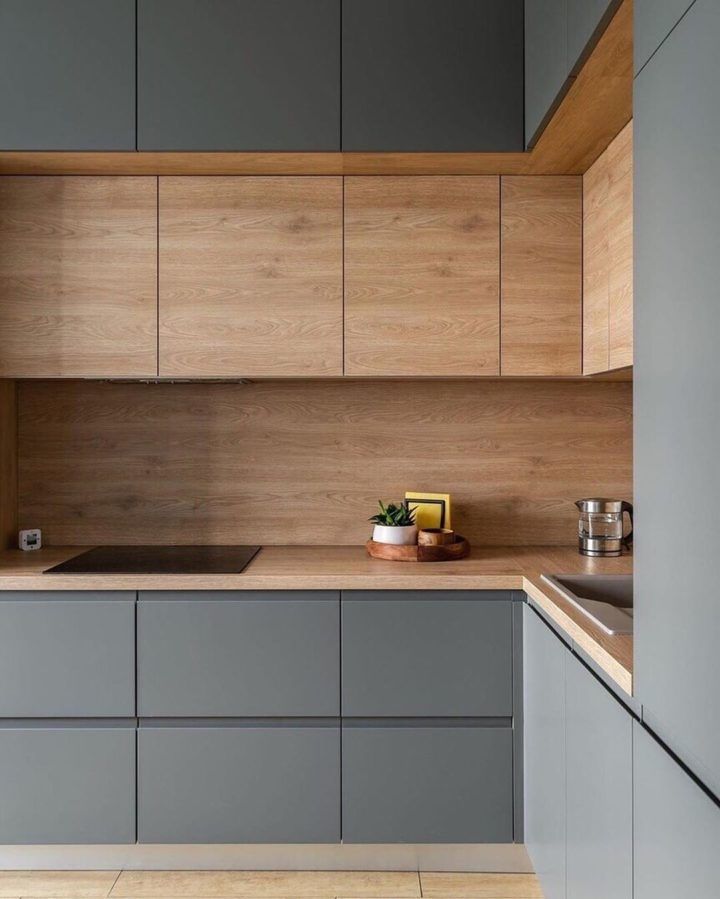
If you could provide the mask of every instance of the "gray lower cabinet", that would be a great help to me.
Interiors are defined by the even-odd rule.
[[[135,0],[0,0],[0,150],[135,150]]]
[[[527,146],[532,146],[536,133],[554,104],[568,77],[567,54],[567,35],[566,14],[567,0],[525,0],[525,137]]]
[[[633,837],[632,826],[632,718],[610,693],[574,656],[568,654],[566,661],[566,769],[567,822],[566,873],[568,899],[632,899]]]
[[[138,0],[138,150],[235,151],[336,151],[340,149],[340,0]]]
[[[135,594],[128,592],[22,592],[0,592],[0,717],[19,718],[129,717],[135,716]]]
[[[565,898],[566,808],[565,703],[565,680],[566,648],[530,607],[525,605],[523,611],[524,753],[525,843],[547,899],[561,899]]]
[[[0,844],[118,844],[135,842],[135,750],[136,734],[134,726],[91,726],[72,724],[36,724],[3,722],[0,731]]]
[[[681,896],[696,899],[716,899],[719,893],[718,852],[720,845],[720,808],[641,726],[634,724],[634,899],[676,899]]]
[[[261,592],[249,591],[140,592],[138,608],[138,715],[150,717],[328,717],[339,715],[340,676],[339,671],[339,596],[338,592],[278,591]]]
[[[513,646],[511,594],[506,592],[426,591],[349,591],[342,594],[342,715],[358,717],[510,717],[513,712]]]
[[[715,0],[697,0],[634,81],[635,348],[634,385],[634,431],[636,531],[635,554],[635,695],[643,706],[644,720],[710,789],[720,796],[720,656],[717,645],[720,617],[716,587],[716,560],[720,537],[718,455],[720,420],[717,397],[720,391],[720,303],[718,299],[718,233],[720,229],[720,180],[717,173],[717,148],[720,143],[720,110],[717,87],[720,82],[720,4]]]
[[[633,7],[634,16],[633,27],[633,39],[634,69],[636,74],[640,70],[669,34],[695,0],[634,0]]]
[[[510,727],[470,726],[459,723],[434,725],[423,722],[402,724],[350,723],[343,723],[342,758],[343,841],[347,843],[503,843],[513,841],[513,812],[512,731]]]
[[[211,726],[182,724],[175,726],[141,725],[138,735],[138,840],[142,843],[332,843],[340,841],[340,733],[338,724],[234,723]]]

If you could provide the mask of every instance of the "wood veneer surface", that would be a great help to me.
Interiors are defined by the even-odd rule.
[[[15,381],[2,379],[0,383],[0,547],[7,548],[16,545],[17,537],[17,392]]]
[[[574,500],[590,494],[632,498],[632,384],[620,382],[578,381],[347,381],[282,381],[248,384],[160,384],[26,381],[19,384],[19,525],[42,527],[47,541],[56,544],[139,543],[282,543],[357,544],[366,541],[377,499],[399,499],[408,488],[452,493],[455,526],[472,541],[490,545],[563,544],[574,538],[576,523]]]

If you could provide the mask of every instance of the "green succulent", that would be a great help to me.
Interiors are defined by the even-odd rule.
[[[390,503],[386,507],[380,499],[379,502],[380,511],[369,519],[370,522],[378,525],[400,527],[407,526],[411,526],[415,524],[416,507],[410,508],[406,500],[398,504]]]

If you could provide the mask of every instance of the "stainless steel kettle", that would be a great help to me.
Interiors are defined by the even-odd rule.
[[[633,506],[626,501],[601,498],[590,498],[576,501],[576,505],[580,512],[578,526],[579,553],[588,556],[620,556],[624,547],[632,543],[633,527]],[[630,522],[630,530],[623,535],[623,515],[627,512]]]

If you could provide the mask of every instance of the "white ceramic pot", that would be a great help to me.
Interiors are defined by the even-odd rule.
[[[417,543],[418,528],[414,525],[406,526],[387,526],[376,524],[373,531],[373,540],[379,543],[399,545],[413,545]]]

